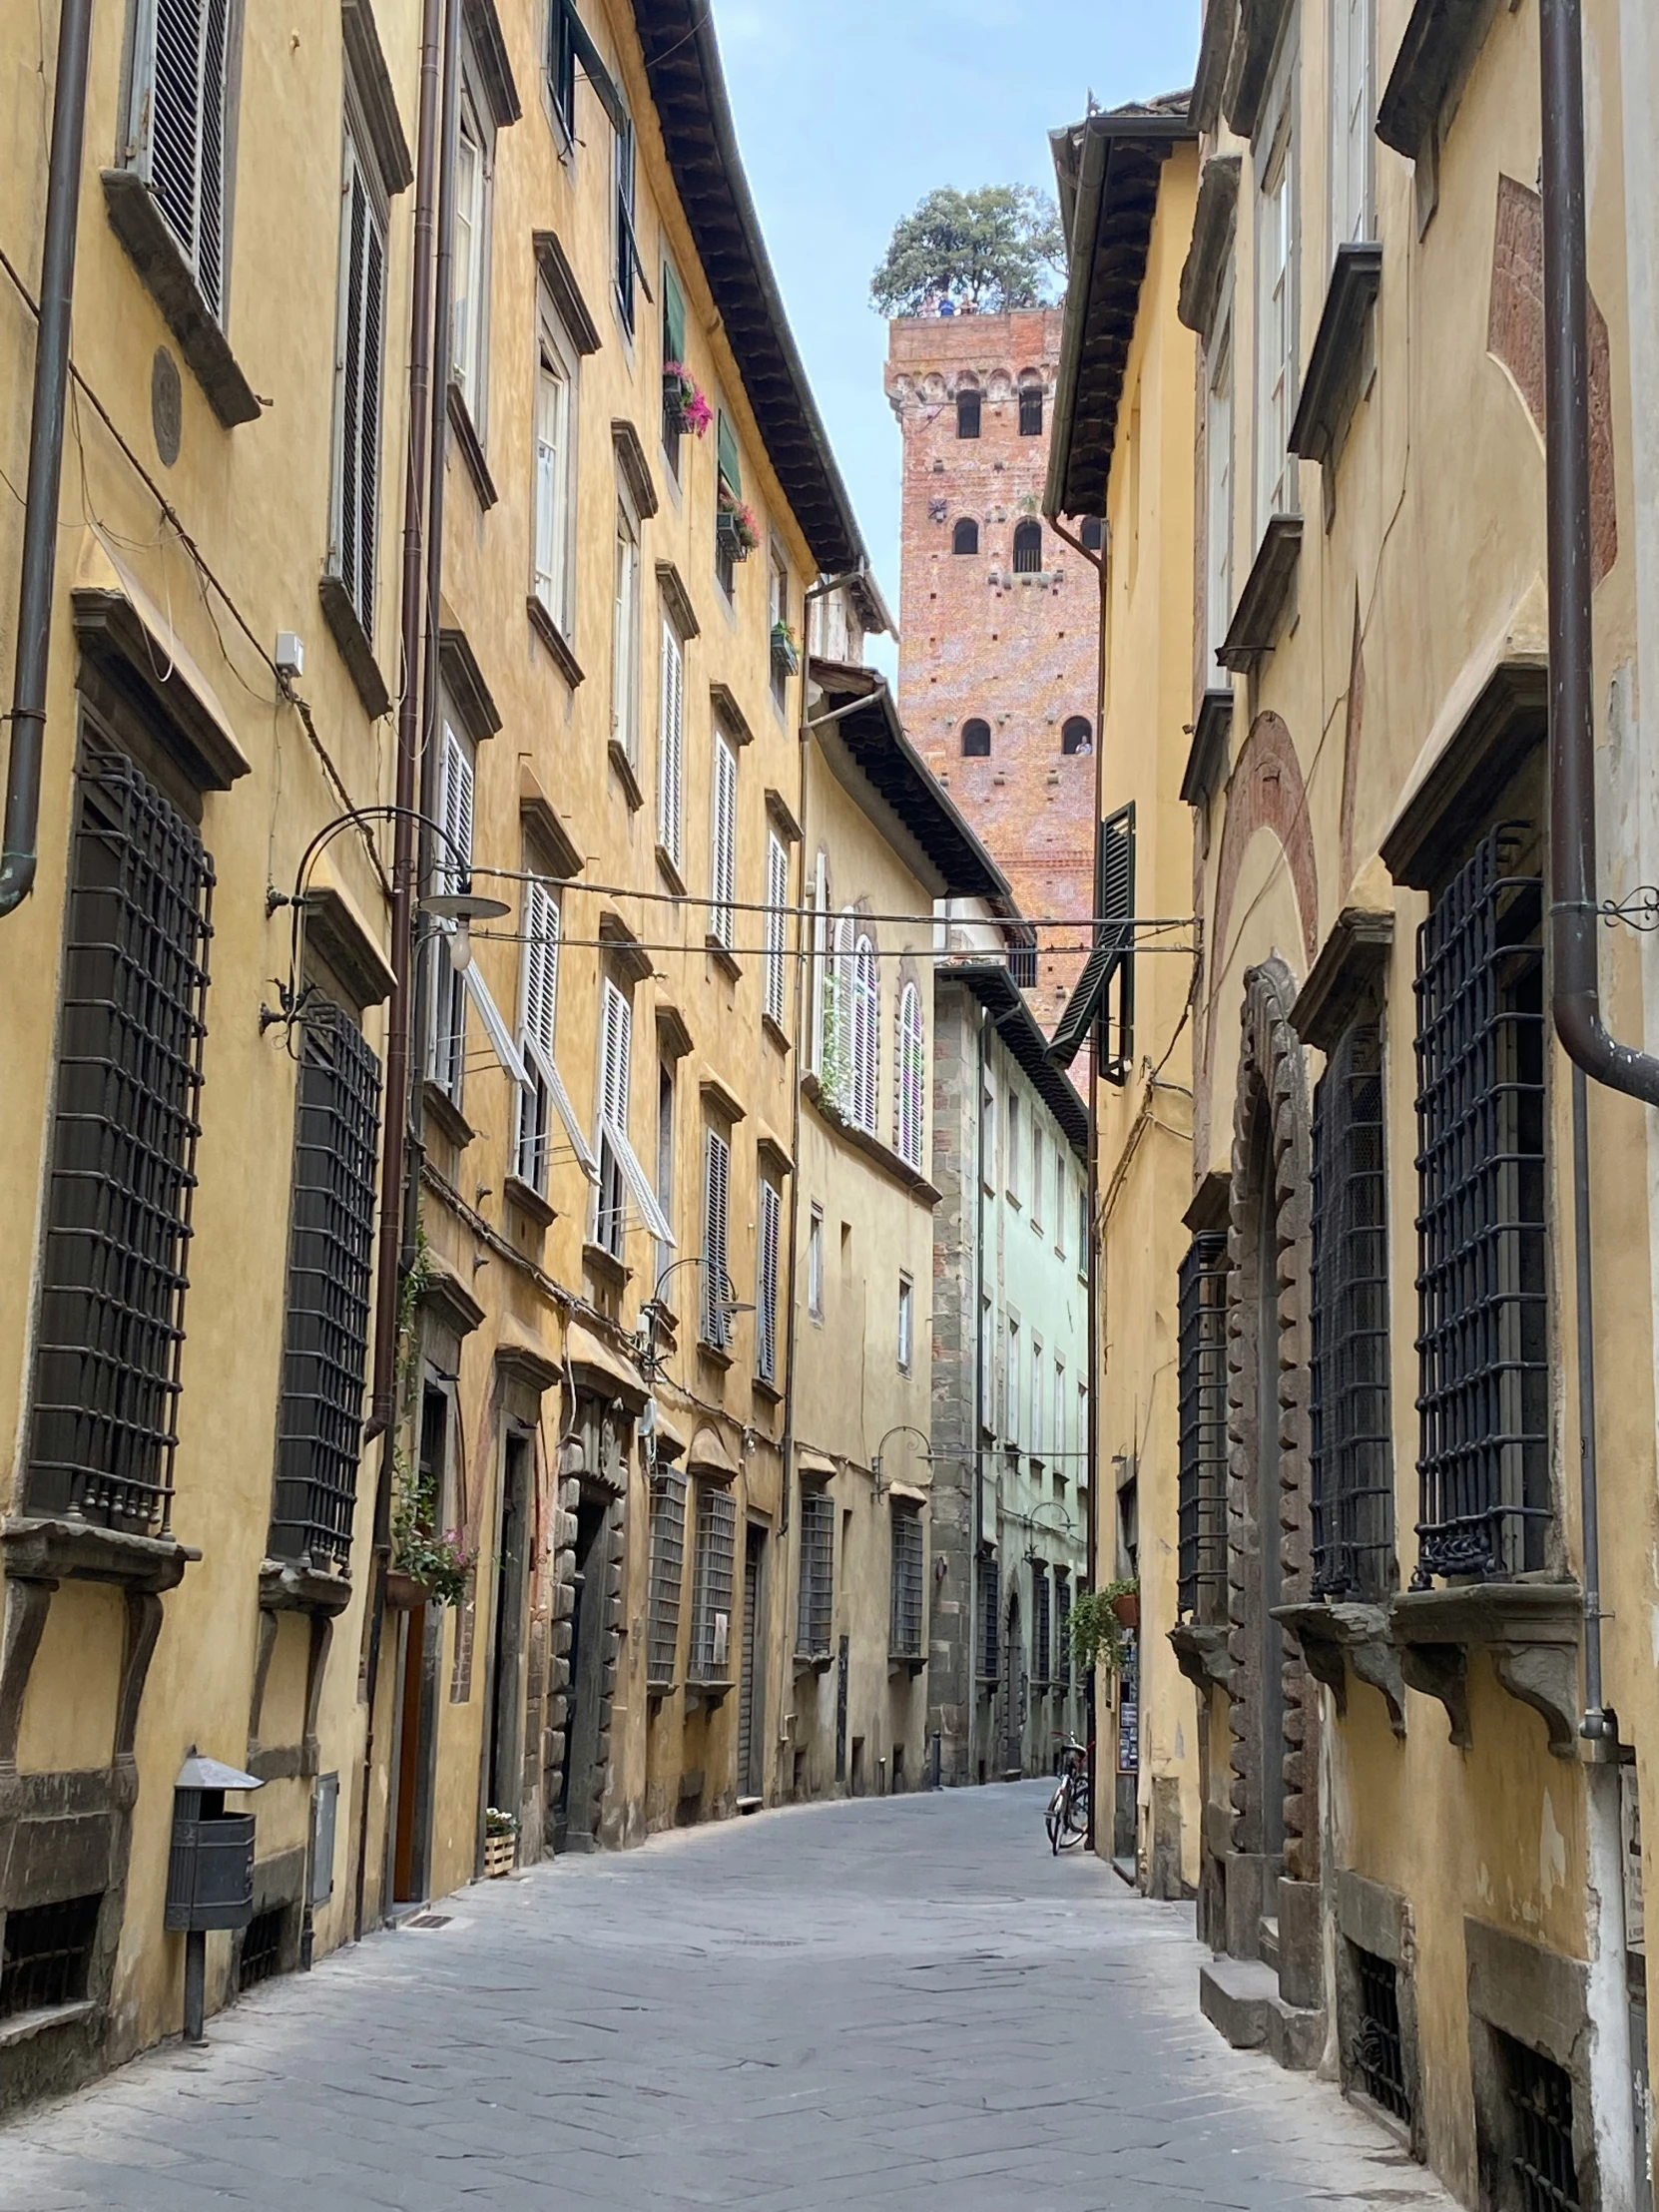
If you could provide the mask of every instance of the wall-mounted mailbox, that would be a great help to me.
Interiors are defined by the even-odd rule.
[[[253,1919],[255,1816],[225,1811],[226,1792],[252,1791],[264,1786],[258,1778],[217,1760],[201,1756],[193,1747],[176,1780],[174,1816],[165,1911],[165,1928],[186,1933],[185,2038],[198,2043],[203,2037],[206,1933],[245,1929]]]

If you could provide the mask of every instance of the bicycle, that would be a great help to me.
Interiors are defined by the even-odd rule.
[[[1063,1746],[1061,1769],[1045,1815],[1045,1825],[1053,1856],[1084,1841],[1088,1829],[1090,1796],[1085,1747],[1073,1738]]]

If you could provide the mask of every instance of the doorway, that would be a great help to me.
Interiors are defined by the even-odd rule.
[[[487,1777],[487,1806],[517,1816],[523,1794],[524,1685],[522,1672],[529,1522],[530,1437],[521,1430],[509,1429],[504,1443],[501,1504],[493,1610],[490,1680],[492,1699]]]
[[[603,1732],[606,1621],[610,1560],[606,1499],[584,1492],[578,1507],[570,1655],[570,1724],[555,1826],[555,1850],[593,1850],[604,1777],[598,1770],[600,1739]]]
[[[1025,1657],[1022,1642],[1022,1621],[1018,1590],[1010,1594],[1007,1610],[1003,1646],[1003,1705],[1004,1733],[1002,1769],[1004,1779],[1019,1779],[1023,1771]]]
[[[394,1903],[423,1902],[429,1888],[433,1777],[436,1747],[437,1687],[443,1623],[443,1610],[420,1602],[403,1613],[400,1625],[391,1896]],[[429,1535],[438,1522],[445,1496],[451,1399],[443,1388],[429,1382],[422,1390],[417,1463],[422,1502],[417,1515],[418,1532]]]
[[[764,1568],[767,1531],[761,1524],[749,1523],[746,1531],[740,1695],[738,1723],[737,1784],[739,1798],[758,1799],[764,1797],[765,1683],[761,1660],[763,1646],[760,1625],[765,1586]]]

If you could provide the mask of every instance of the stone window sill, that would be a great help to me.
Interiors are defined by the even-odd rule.
[[[517,1176],[509,1174],[504,1180],[504,1195],[508,1203],[537,1228],[543,1230],[551,1226],[557,1217],[556,1211],[543,1194]]]
[[[822,1675],[828,1672],[832,1662],[831,1654],[828,1652],[810,1653],[798,1651],[794,1657],[794,1666],[797,1677],[809,1674]]]
[[[752,1380],[752,1389],[755,1395],[774,1405],[782,1403],[784,1394],[776,1383],[756,1375]]]
[[[1231,673],[1250,673],[1276,645],[1289,608],[1299,563],[1304,524],[1300,515],[1276,514],[1270,519],[1226,637],[1216,656],[1221,665]]]
[[[423,1109],[447,1140],[458,1150],[464,1150],[474,1141],[476,1133],[447,1091],[435,1081],[427,1078],[422,1087]]]
[[[1234,712],[1234,699],[1231,687],[1216,686],[1205,691],[1193,729],[1191,744],[1179,796],[1184,804],[1199,809],[1225,786],[1229,745]]]
[[[1348,243],[1338,249],[1298,410],[1288,443],[1290,452],[1316,462],[1329,471],[1339,455],[1365,376],[1373,311],[1381,283],[1382,249],[1376,243]]]
[[[219,420],[227,429],[261,418],[262,406],[234,355],[221,324],[205,301],[194,274],[167,225],[157,199],[143,178],[134,170],[112,168],[101,175],[110,223],[155,300]]]
[[[527,597],[527,609],[532,629],[573,690],[584,681],[584,673],[571,647],[557,627],[550,613],[540,599],[532,593]]]
[[[446,409],[456,448],[460,452],[481,508],[486,512],[497,503],[499,496],[488,467],[481,439],[465,399],[458,385],[452,379],[447,386]]]
[[[608,756],[611,767],[622,787],[627,804],[631,812],[638,813],[645,803],[635,767],[622,744],[614,738],[608,742]]]
[[[1579,1655],[1583,1626],[1583,1594],[1576,1582],[1545,1580],[1469,1584],[1402,1593],[1394,1598],[1388,1612],[1388,1636],[1397,1651],[1405,1685],[1440,1701],[1448,1716],[1450,1742],[1464,1750],[1472,1744],[1467,1676],[1469,1651],[1484,1648],[1501,1688],[1538,1712],[1546,1724],[1550,1753],[1565,1760],[1576,1759],[1579,1712]]]
[[[926,1206],[932,1208],[941,1204],[941,1194],[929,1181],[878,1138],[846,1121],[830,1098],[824,1092],[819,1077],[807,1074],[802,1083],[803,1093],[828,1125],[846,1142],[862,1152]]]
[[[889,1653],[888,1664],[889,1677],[905,1675],[912,1679],[920,1675],[927,1663],[925,1655],[912,1653]]]
[[[1402,1739],[1405,1733],[1405,1701],[1399,1654],[1388,1639],[1388,1607],[1378,1603],[1337,1600],[1274,1607],[1273,1616],[1300,1645],[1310,1672],[1332,1689],[1340,1718],[1347,1718],[1348,1675],[1377,1689],[1385,1701],[1394,1734]]]
[[[56,2005],[39,2007],[0,2020],[0,2049],[15,2047],[51,2030],[91,2020],[99,2009],[94,2000],[84,1999]]]
[[[96,1580],[160,1594],[181,1583],[187,1565],[201,1560],[201,1550],[184,1545],[171,1535],[153,1536],[50,1515],[24,1514],[0,1522],[0,1555],[8,1580],[31,1581]]]
[[[319,598],[325,621],[369,719],[377,720],[390,713],[390,696],[372,651],[372,646],[342,579],[332,573],[324,573],[319,583]]]
[[[765,1013],[763,1017],[762,1025],[763,1031],[769,1042],[782,1053],[787,1055],[792,1049],[790,1040],[786,1032],[770,1013]]]
[[[710,932],[705,935],[705,948],[711,960],[734,982],[741,979],[742,969],[738,960],[719,937]]]
[[[587,1272],[619,1293],[625,1289],[631,1280],[632,1271],[605,1247],[589,1240],[583,1247],[583,1265]]]

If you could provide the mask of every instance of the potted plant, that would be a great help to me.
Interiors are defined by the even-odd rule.
[[[1122,1672],[1125,1653],[1125,1636],[1139,1627],[1138,1580],[1129,1578],[1110,1582],[1100,1590],[1081,1592],[1075,1599],[1069,1620],[1073,1650],[1080,1667],[1087,1671],[1102,1662],[1110,1676]]]
[[[512,1872],[515,1864],[518,1824],[515,1815],[490,1806],[486,1811],[484,1863],[485,1879],[499,1879]]]
[[[771,656],[774,667],[791,676],[797,672],[799,665],[799,646],[793,629],[787,621],[780,620],[774,623],[771,635]]]
[[[664,433],[673,436],[690,433],[702,438],[714,419],[712,406],[682,362],[667,361],[663,370]]]
[[[759,526],[752,511],[723,484],[719,492],[717,508],[717,533],[724,551],[735,561],[745,561],[760,545]]]

